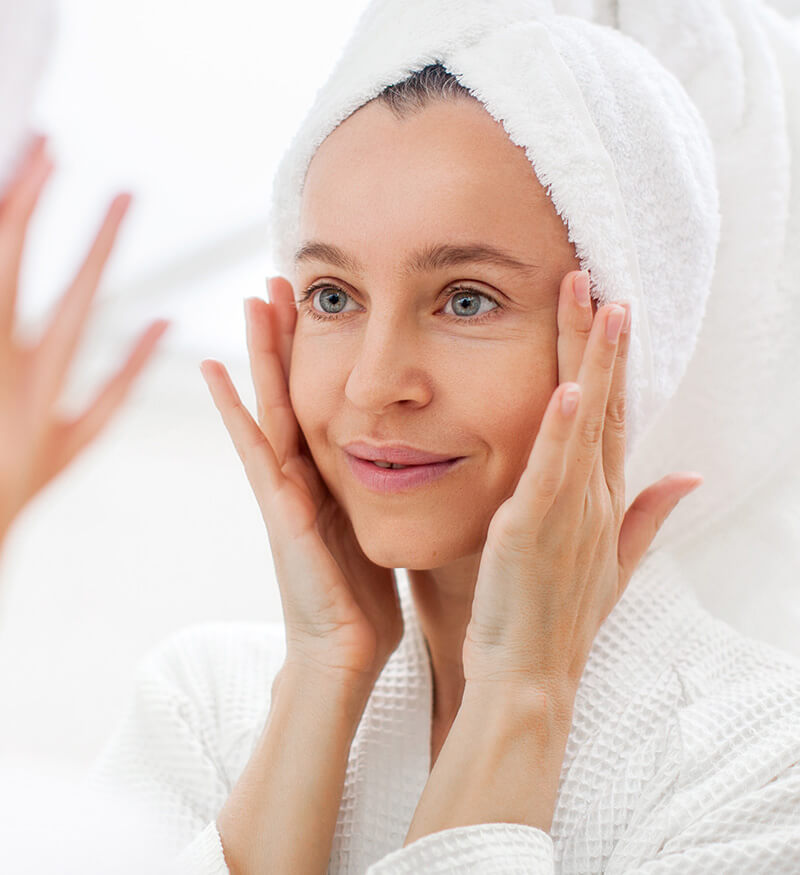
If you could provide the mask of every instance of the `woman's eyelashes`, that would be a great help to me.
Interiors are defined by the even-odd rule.
[[[344,310],[347,298],[353,299],[344,290],[328,282],[314,284],[307,288],[296,302],[298,310],[319,321],[334,321],[349,312],[357,312],[357,310]],[[480,323],[492,318],[503,307],[495,299],[486,293],[467,287],[459,286],[448,290],[449,296],[447,303],[453,302],[453,312],[443,314],[449,320],[462,323]],[[335,308],[331,311],[318,310],[313,304],[317,292],[322,292],[319,299],[327,302],[323,305]],[[479,302],[481,298],[495,305],[492,309],[481,311],[481,306]]]

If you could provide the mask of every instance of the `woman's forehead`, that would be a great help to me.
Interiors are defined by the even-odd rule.
[[[401,120],[379,104],[365,106],[346,119],[326,138],[313,155],[307,170],[302,193],[304,206],[322,196],[329,200],[338,194],[343,201],[352,200],[354,192],[363,198],[372,195],[376,201],[383,195],[412,200],[415,194],[435,193],[440,198],[449,194],[480,197],[487,204],[503,197],[517,202],[524,201],[540,207],[552,205],[523,149],[511,141],[504,129],[476,100],[438,100]]]
[[[534,250],[546,252],[569,248],[567,230],[522,150],[497,131],[498,124],[484,111],[453,112],[454,108],[443,102],[401,121],[381,107],[367,107],[352,116],[323,143],[311,163],[303,191],[300,219],[300,238],[295,254],[321,254],[320,244],[328,247],[329,263],[343,262],[345,253],[353,269],[360,252],[366,258],[370,250],[403,252],[410,269],[422,260],[456,258],[458,254],[436,251],[448,246],[486,250],[485,258],[499,263],[505,255],[508,267],[523,269],[537,263]]]

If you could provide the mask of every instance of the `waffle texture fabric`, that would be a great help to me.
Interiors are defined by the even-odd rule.
[[[432,680],[429,658],[405,572],[396,573],[405,626],[403,637],[375,684],[351,746],[328,870],[329,875],[431,875],[435,873],[569,875],[605,873],[795,875],[800,871],[800,662],[793,655],[741,634],[703,609],[668,552],[648,552],[596,637],[578,689],[550,833],[525,824],[489,823],[450,828],[402,845],[430,771]],[[144,660],[129,712],[91,772],[92,788],[146,805],[162,825],[176,859],[173,871],[203,875],[225,875],[228,871],[214,820],[250,757],[268,716],[271,684],[286,654],[281,624],[227,623],[192,626],[172,636]]]

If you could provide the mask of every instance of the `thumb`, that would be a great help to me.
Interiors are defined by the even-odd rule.
[[[620,531],[618,545],[618,560],[624,571],[623,579],[627,581],[637,566],[666,519],[679,502],[703,483],[703,476],[697,473],[671,473],[638,495],[625,515]]]

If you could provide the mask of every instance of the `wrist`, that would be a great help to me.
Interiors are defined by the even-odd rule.
[[[273,686],[290,683],[313,687],[325,691],[330,690],[335,696],[348,695],[353,697],[368,696],[377,678],[371,674],[342,669],[337,669],[316,665],[287,656],[273,682]]]
[[[354,735],[374,685],[374,680],[347,672],[339,672],[286,661],[276,675],[272,685],[272,699],[302,697],[312,700],[329,713],[333,711],[344,716]]]
[[[514,734],[518,731],[526,731],[533,725],[538,726],[550,736],[568,736],[572,721],[575,695],[573,688],[568,684],[540,684],[526,680],[521,682],[466,682],[458,715],[464,712],[463,723],[473,719],[492,725],[496,731],[506,734]]]
[[[526,824],[549,833],[555,808],[561,770],[570,729],[572,709],[564,698],[530,682],[499,683],[482,681],[465,685],[461,705],[422,794],[404,843],[404,847],[427,834],[459,826],[494,822]]]

